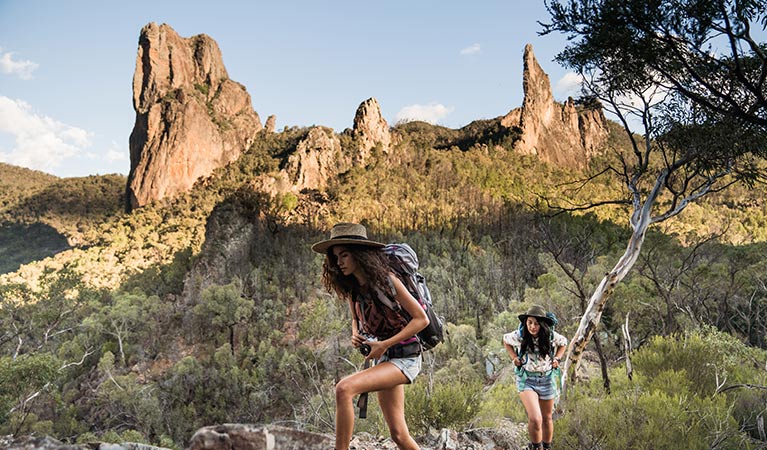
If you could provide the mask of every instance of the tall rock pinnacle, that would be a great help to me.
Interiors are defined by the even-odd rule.
[[[262,126],[257,113],[253,110],[250,96],[242,85],[229,79],[217,43],[205,34],[183,39],[167,24],[150,23],[141,30],[133,86],[133,105],[136,112],[136,121],[130,137],[130,151],[131,165],[127,188],[127,209],[141,207],[153,201],[174,196],[190,189],[199,178],[209,176],[212,171],[235,160],[247,149]]]
[[[524,99],[522,107],[513,110],[502,118],[502,125],[508,127],[519,127],[523,133],[515,145],[515,150],[524,154],[533,154],[545,161],[562,166],[579,168],[585,166],[591,156],[598,152],[606,140],[608,134],[606,121],[601,108],[578,110],[571,98],[563,105],[556,103],[553,99],[549,77],[541,68],[533,53],[532,45],[527,44],[524,51],[524,66],[523,81]]]
[[[378,101],[374,98],[369,98],[360,104],[356,112],[353,124],[353,135],[358,143],[360,153],[358,158],[364,161],[368,157],[371,149],[380,143],[381,149],[384,153],[388,153],[391,142],[391,136],[388,124],[382,116]]]

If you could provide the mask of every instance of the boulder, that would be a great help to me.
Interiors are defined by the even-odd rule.
[[[323,450],[333,448],[335,440],[332,436],[298,430],[274,425],[260,426],[241,424],[221,424],[223,425],[210,426],[199,429],[193,436],[187,450]]]

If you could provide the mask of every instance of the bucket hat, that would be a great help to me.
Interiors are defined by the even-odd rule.
[[[540,321],[545,321],[549,326],[553,325],[553,320],[546,315],[546,311],[542,306],[536,305],[532,305],[526,312],[518,316],[519,320],[524,324],[528,317],[536,317]]]
[[[332,227],[330,234],[330,239],[324,240],[316,243],[312,245],[311,249],[318,253],[325,254],[328,248],[337,245],[351,244],[358,245],[368,246],[376,248],[383,248],[385,244],[368,239],[366,229],[363,225],[352,223],[338,223]]]

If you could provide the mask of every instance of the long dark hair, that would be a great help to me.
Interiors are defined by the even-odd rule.
[[[372,286],[380,286],[388,289],[388,278],[390,271],[387,257],[380,248],[351,244],[343,244],[366,275],[368,280],[368,285],[366,289]],[[326,251],[326,257],[323,264],[322,283],[329,292],[335,292],[341,299],[350,299],[353,293],[361,292],[361,287],[353,273],[345,277],[339,268],[336,255],[332,252],[333,246]]]
[[[522,325],[523,329],[522,338],[522,342],[520,348],[520,355],[527,355],[529,351],[534,351],[537,343],[539,355],[544,356],[552,354],[551,341],[551,330],[549,324],[544,320],[537,318],[540,328],[537,337],[533,337],[528,330],[526,325],[527,317]]]

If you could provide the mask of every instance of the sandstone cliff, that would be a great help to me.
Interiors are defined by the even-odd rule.
[[[242,85],[229,79],[217,43],[205,34],[183,39],[169,25],[150,23],[141,30],[133,86],[133,105],[136,112],[136,121],[130,137],[130,151],[131,165],[127,188],[128,209],[142,206],[154,201],[186,191],[200,178],[207,176],[215,169],[237,159],[248,147],[256,134],[262,127],[258,116],[252,107],[250,96]]]
[[[515,144],[515,150],[524,154],[533,154],[548,162],[565,167],[581,168],[585,166],[590,158],[600,150],[606,141],[608,134],[606,119],[600,106],[593,108],[577,108],[571,98],[563,105],[559,104],[553,99],[549,77],[542,69],[534,56],[532,47],[529,43],[525,48],[523,81],[524,99],[522,107],[513,110],[502,118],[502,125],[509,128],[518,127],[521,131],[521,137]]]

